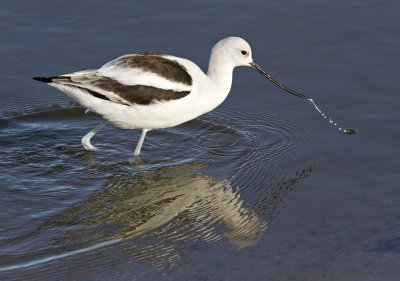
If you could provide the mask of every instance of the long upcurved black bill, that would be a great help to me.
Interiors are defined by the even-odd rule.
[[[250,64],[255,70],[268,79],[273,83],[282,89],[289,93],[294,95],[308,100],[312,100],[311,98],[300,93],[296,91],[292,90],[284,85],[278,81],[274,79],[267,73],[260,68],[256,63],[252,62]]]

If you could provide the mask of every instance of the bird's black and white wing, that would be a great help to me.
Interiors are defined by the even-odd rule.
[[[73,73],[50,78],[52,83],[61,84],[67,86],[75,87],[86,91],[95,97],[124,105],[148,105],[155,101],[166,101],[179,99],[188,95],[192,89],[192,78],[184,66],[172,58],[158,53],[152,53],[146,52],[122,56],[106,64],[97,70],[90,70]]]

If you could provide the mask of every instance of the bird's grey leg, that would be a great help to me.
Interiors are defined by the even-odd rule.
[[[81,139],[81,142],[85,149],[87,150],[94,151],[98,149],[92,145],[90,141],[93,136],[107,124],[107,121],[103,120],[103,121],[88,133]]]
[[[134,152],[134,157],[138,157],[140,154],[141,148],[143,144],[146,134],[149,130],[150,129],[144,129],[143,128],[142,133],[139,140]]]

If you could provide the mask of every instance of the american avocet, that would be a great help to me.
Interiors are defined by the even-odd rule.
[[[231,87],[233,69],[238,66],[250,66],[281,88],[294,95],[307,99],[312,102],[317,110],[322,114],[311,98],[290,89],[275,80],[258,66],[253,60],[250,46],[244,39],[237,37],[228,37],[218,42],[212,49],[207,74],[191,61],[182,58],[155,52],[141,52],[122,56],[107,63],[98,69],[92,69],[51,77],[34,77],[33,79],[44,82],[62,91],[89,110],[95,112],[118,127],[125,129],[141,129],[142,133],[133,156],[139,156],[146,133],[150,130],[172,127],[193,119],[214,109],[223,102],[229,93]],[[105,125],[107,121],[103,121],[82,138],[82,144],[88,150],[96,150],[89,140]]]

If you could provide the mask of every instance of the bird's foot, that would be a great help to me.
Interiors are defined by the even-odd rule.
[[[92,145],[90,141],[92,136],[88,134],[89,135],[85,135],[82,139],[81,142],[84,148],[89,151],[94,151],[98,150],[97,148]]]
[[[133,157],[129,159],[129,163],[132,165],[140,166],[144,164],[144,162],[140,157],[140,155],[134,155]]]

